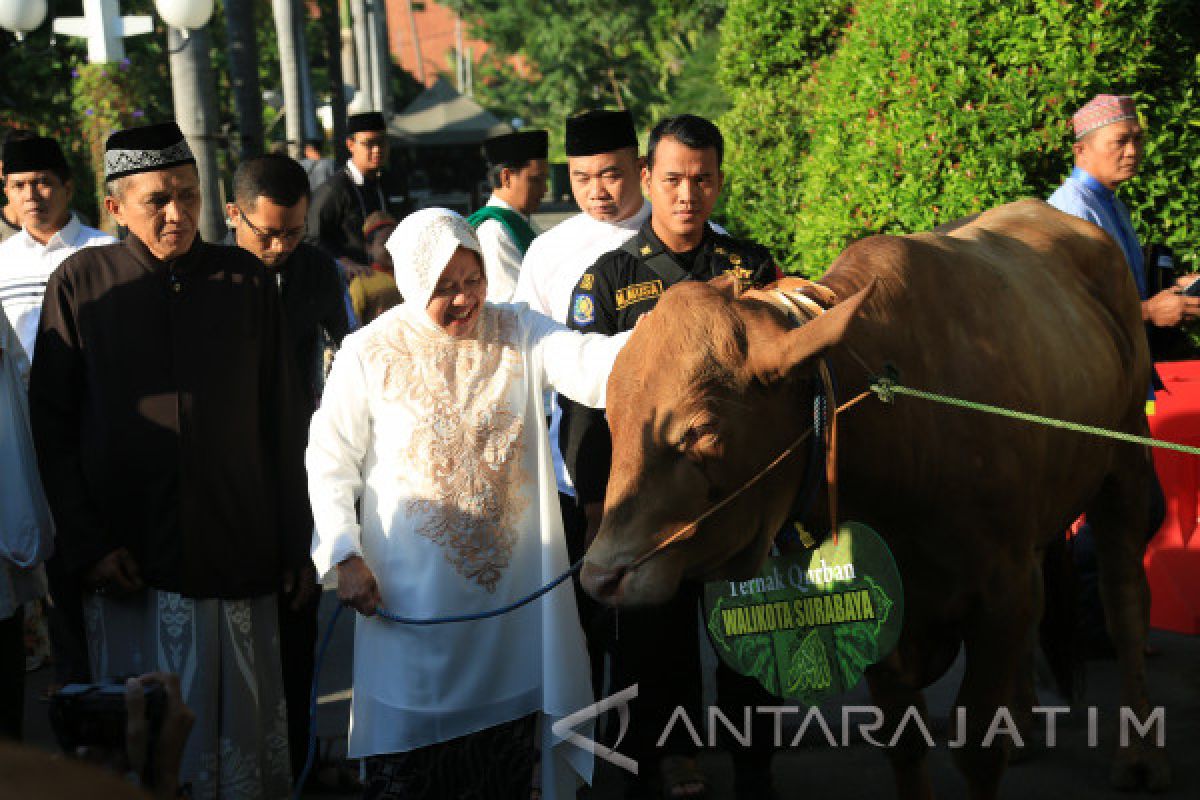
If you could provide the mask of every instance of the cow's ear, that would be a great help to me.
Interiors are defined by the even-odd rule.
[[[796,329],[783,334],[776,342],[759,344],[758,352],[753,358],[754,372],[761,381],[768,384],[794,376],[812,359],[823,354],[842,340],[850,323],[859,313],[862,306],[874,290],[876,280],[872,279],[866,287],[828,310],[817,318]]]

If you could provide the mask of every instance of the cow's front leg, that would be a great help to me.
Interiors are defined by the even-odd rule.
[[[928,742],[924,734],[930,729],[924,697],[920,687],[928,685],[942,675],[953,661],[960,645],[957,638],[945,632],[919,628],[918,619],[928,619],[910,608],[906,622],[908,626],[895,651],[879,664],[867,670],[866,675],[874,703],[883,715],[884,724],[880,736],[880,741],[891,742],[898,727],[903,723],[905,727],[895,745],[887,749],[899,800],[932,800],[934,795],[927,767]],[[915,709],[920,716],[922,725],[904,719]]]

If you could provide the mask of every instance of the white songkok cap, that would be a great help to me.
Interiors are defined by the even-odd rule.
[[[461,246],[477,253],[483,263],[481,246],[473,228],[461,215],[446,208],[426,208],[413,213],[403,219],[391,234],[385,244],[394,261],[394,278],[407,306],[424,311],[443,272],[457,248]]]

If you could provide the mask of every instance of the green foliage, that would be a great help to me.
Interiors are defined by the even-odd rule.
[[[1144,241],[1165,241],[1193,265],[1200,250],[1199,189],[1194,180],[1200,156],[1197,80],[1200,76],[1200,20],[1190,0],[793,0],[731,0],[722,30],[720,78],[735,101],[722,126],[730,140],[728,211],[733,228],[768,245],[789,270],[818,275],[848,243],[871,233],[916,231],[1025,196],[1047,197],[1070,170],[1070,113],[1097,92],[1128,93],[1135,96],[1149,132],[1142,174],[1122,189]]]
[[[475,75],[476,98],[503,118],[519,117],[528,125],[560,131],[565,117],[580,110],[603,107],[630,109],[641,129],[648,128],[657,118],[684,108],[695,113],[718,115],[728,104],[715,79],[716,29],[724,8],[719,0],[450,0],[446,4],[460,12],[469,23],[471,35],[489,43],[489,50]],[[559,148],[561,137],[552,137],[552,147]]]

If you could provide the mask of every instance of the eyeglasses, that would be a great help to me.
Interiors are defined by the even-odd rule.
[[[261,229],[251,222],[246,213],[240,206],[235,206],[239,213],[239,217],[246,225],[259,239],[265,247],[273,241],[277,240],[285,246],[295,243],[304,236],[307,231],[307,223],[295,228],[286,231],[266,230]]]

